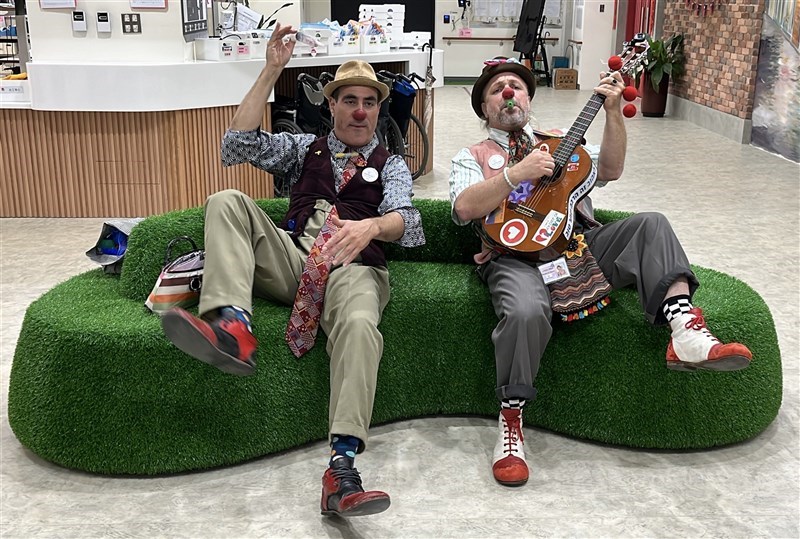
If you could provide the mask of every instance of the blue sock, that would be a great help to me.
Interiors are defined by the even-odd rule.
[[[329,465],[339,458],[349,458],[352,466],[356,454],[361,440],[354,436],[344,435],[333,435],[331,443],[331,459],[330,457]]]
[[[219,308],[219,313],[220,317],[231,318],[231,317],[236,318],[242,321],[246,326],[248,330],[252,333],[251,316],[247,311],[238,307],[234,306],[230,306],[226,307]]]

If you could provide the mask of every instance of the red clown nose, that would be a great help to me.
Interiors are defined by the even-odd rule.
[[[367,116],[366,112],[362,109],[358,109],[353,112],[352,116],[354,120],[359,121],[359,122],[364,120]]]
[[[510,99],[514,97],[515,93],[513,89],[509,87],[505,87],[503,90],[501,95],[503,99]]]
[[[611,56],[608,61],[608,66],[612,71],[616,71],[620,69],[621,68],[623,64],[622,59],[618,56],[614,55],[616,56]]]

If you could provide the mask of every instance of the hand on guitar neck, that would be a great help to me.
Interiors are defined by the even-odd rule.
[[[595,93],[604,97],[603,107],[607,113],[612,112],[620,112],[620,103],[625,85],[621,75],[619,71],[615,71],[611,73],[601,73],[601,79],[599,85],[593,89]]]

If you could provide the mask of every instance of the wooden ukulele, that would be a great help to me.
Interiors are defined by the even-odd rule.
[[[484,218],[477,232],[487,244],[503,251],[510,251],[528,258],[537,258],[542,250],[552,248],[559,254],[565,250],[571,238],[575,223],[575,208],[582,199],[587,196],[596,183],[596,171],[587,152],[580,144],[588,128],[605,101],[605,95],[593,94],[564,138],[551,138],[535,144],[535,150],[551,152],[555,162],[554,174],[535,181],[527,180],[522,182],[499,207]],[[623,51],[619,57],[612,57],[608,63],[611,68],[632,77],[638,66],[645,61],[649,43],[643,34],[638,34],[629,42],[624,43]]]

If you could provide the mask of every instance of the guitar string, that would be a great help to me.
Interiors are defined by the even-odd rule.
[[[557,165],[559,160],[563,160],[562,169],[558,174],[561,175],[564,166],[568,166],[568,159],[577,148],[583,136],[590,126],[605,101],[605,97],[600,94],[593,94],[578,116],[574,123],[552,154]],[[637,53],[634,47],[627,47],[621,54],[623,63],[618,72],[625,74],[630,74],[630,70],[635,67],[647,51],[647,48]],[[542,200],[547,190],[548,182],[542,182],[535,185],[531,196],[518,205],[532,210]],[[570,151],[564,151],[565,147],[570,147]],[[585,126],[580,120],[586,120]]]
[[[596,99],[597,95],[595,93],[583,109],[565,137],[561,141],[553,154],[554,158],[558,163],[558,160],[564,160],[562,167],[568,163],[566,161],[573,152],[581,138],[588,128],[602,105],[602,100]],[[547,190],[548,182],[540,182],[534,187],[532,195],[520,205],[532,210],[543,198]],[[565,146],[573,148],[568,152],[564,151]],[[585,120],[585,124],[580,120]],[[580,129],[575,129],[577,125]],[[582,127],[582,132],[578,133],[581,129]]]
[[[605,97],[599,94],[593,94],[562,141],[561,141],[553,154],[555,161],[563,160],[562,167],[568,164],[567,160],[575,150],[605,101]],[[633,46],[629,46],[621,52],[622,64],[618,72],[628,74],[631,68],[643,57],[646,50],[636,53]],[[542,183],[535,186],[531,197],[521,204],[519,204],[531,209],[541,201],[546,191],[546,185]],[[564,151],[565,147],[570,147],[570,151]],[[583,130],[579,133],[580,129],[575,129],[576,125]],[[580,120],[585,120],[585,126]]]

